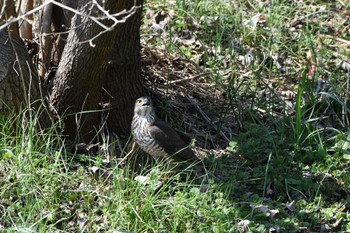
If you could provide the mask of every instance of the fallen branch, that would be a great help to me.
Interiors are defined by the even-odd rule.
[[[194,99],[191,96],[187,95],[187,98],[200,114],[206,122],[214,128],[216,132],[218,132],[222,138],[226,140],[228,142],[230,142],[230,139],[220,130],[217,127],[205,113],[198,105]]]

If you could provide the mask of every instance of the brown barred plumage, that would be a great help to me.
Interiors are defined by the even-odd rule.
[[[137,99],[135,103],[134,114],[131,128],[133,137],[135,141],[140,147],[144,151],[149,154],[158,162],[165,159],[170,160],[169,163],[178,162],[192,164],[198,164],[194,166],[196,170],[200,170],[205,171],[200,160],[173,128],[163,121],[157,119],[152,103],[149,97],[142,97]]]

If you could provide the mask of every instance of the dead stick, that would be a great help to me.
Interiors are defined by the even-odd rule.
[[[217,132],[219,132],[220,136],[222,136],[227,142],[231,142],[230,141],[226,136],[221,130],[219,131],[218,129],[215,124],[213,124],[211,120],[204,112],[196,103],[195,101],[191,96],[187,95],[187,97],[191,103],[192,104],[194,105],[196,109],[201,115],[207,123],[211,125]]]

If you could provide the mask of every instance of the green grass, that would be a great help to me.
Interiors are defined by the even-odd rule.
[[[122,168],[114,165],[120,162],[112,156],[110,164],[103,164],[103,152],[94,157],[68,153],[55,125],[42,131],[37,123],[37,114],[30,115],[30,111],[0,119],[0,232],[96,232],[100,231],[149,232],[275,232],[350,232],[349,200],[350,180],[349,168],[350,155],[348,87],[349,75],[337,66],[338,60],[349,58],[349,50],[337,38],[350,41],[350,36],[344,20],[345,8],[338,0],[331,3],[324,1],[221,1],[217,0],[187,1],[154,1],[145,3],[145,10],[155,14],[162,10],[168,14],[169,21],[161,35],[155,36],[150,26],[152,18],[145,18],[142,28],[142,39],[149,47],[194,61],[205,71],[211,73],[207,81],[222,93],[224,99],[220,119],[222,125],[233,114],[241,126],[233,135],[222,156],[218,159],[214,150],[208,158],[209,169],[224,179],[221,184],[212,184],[208,192],[200,193],[198,184],[182,181],[176,176],[165,182],[164,174],[148,167],[141,168],[141,175],[148,175],[150,180],[147,184],[134,180],[138,174],[131,162]],[[328,81],[330,87],[319,94],[315,93],[318,77]],[[284,91],[291,91],[295,97],[284,98]],[[248,64],[243,64],[241,60],[250,56],[253,60]],[[311,65],[317,65],[314,74],[309,74]],[[155,188],[160,180],[165,184],[159,189]],[[195,40],[186,45],[188,35]]]
[[[36,130],[32,119],[27,119],[21,123],[22,118],[18,117],[14,119],[2,119],[1,142],[0,176],[1,192],[1,215],[0,220],[1,228],[9,232],[33,232],[74,231],[91,232],[109,230],[124,230],[128,232],[204,232],[211,231],[228,232],[234,227],[235,217],[239,214],[236,209],[215,184],[208,193],[200,193],[198,185],[180,182],[177,177],[164,181],[164,174],[151,172],[150,183],[142,183],[134,179],[133,168],[128,166],[124,168],[102,166],[100,156],[92,157],[70,154],[66,151],[63,143],[54,132],[54,128],[43,131]],[[14,136],[10,134],[9,126],[20,128]],[[161,179],[165,184],[158,190],[155,186]],[[108,176],[99,174],[100,171],[108,172]],[[92,166],[97,170],[97,174],[91,171]]]

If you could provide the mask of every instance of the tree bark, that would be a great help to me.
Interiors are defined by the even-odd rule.
[[[67,39],[68,33],[70,29],[71,23],[71,19],[73,18],[74,14],[74,13],[70,11],[64,10],[60,7],[56,5],[53,6],[53,11],[52,20],[54,29],[54,33],[58,33],[55,36],[56,40],[55,41],[53,50],[51,55],[53,64],[58,65],[62,55]],[[74,9],[76,9],[78,4],[78,0],[60,0],[61,3]]]
[[[107,124],[109,131],[113,132],[120,136],[128,136],[130,133],[131,122],[133,113],[134,101],[143,94],[143,86],[141,80],[140,44],[140,34],[141,14],[142,10],[140,7],[136,13],[124,23],[116,26],[116,37],[113,44],[113,48],[110,54],[110,61],[108,65],[106,74],[103,81],[103,86],[104,90],[103,95],[103,102],[107,104],[110,108],[107,120]],[[125,1],[117,1],[118,12],[124,9],[129,9],[134,5],[134,1],[123,0]],[[142,5],[142,1],[138,0],[136,4],[138,5]]]
[[[15,6],[15,4],[13,0],[4,0],[0,2],[0,25],[4,23],[13,17],[17,17]],[[8,26],[8,29],[10,33],[12,38],[17,39],[19,39],[19,29],[18,24],[17,22]],[[4,12],[1,11],[4,10]]]
[[[63,117],[65,125],[64,134],[68,136],[70,140],[77,142],[83,142],[90,143],[96,133],[96,126],[98,122],[98,111],[101,98],[102,86],[107,69],[108,59],[110,57],[111,51],[117,40],[121,42],[117,45],[129,48],[134,55],[127,57],[123,57],[116,59],[116,63],[123,63],[128,65],[127,68],[135,68],[135,70],[139,70],[139,32],[133,30],[129,32],[120,33],[118,29],[103,34],[97,37],[93,42],[95,46],[91,47],[87,41],[91,39],[104,29],[85,16],[75,16],[72,20],[72,28],[68,36],[67,40],[58,69],[53,82],[53,89],[50,96],[50,100],[53,110]],[[129,82],[136,83],[135,79],[140,79],[139,75],[126,80],[127,73],[125,69],[120,73],[113,73],[114,81],[126,86],[123,88],[119,87],[117,91],[126,92],[138,90],[140,88],[134,88],[134,84],[129,84]],[[119,0],[117,3],[113,0],[105,0],[103,4],[110,14],[120,11],[123,6],[134,2],[129,0]],[[78,9],[84,8],[85,14],[90,15],[97,16],[98,12],[95,7],[91,8],[87,7],[90,1],[88,0],[80,0]],[[130,57],[136,62],[136,65],[130,66],[130,62],[124,60]],[[128,40],[133,37],[136,49],[132,47]],[[123,112],[130,112],[131,106],[127,106],[128,110]],[[139,74],[140,71],[129,71],[133,73]],[[112,93],[117,98],[115,89]],[[118,94],[121,96],[127,96],[127,94]],[[116,99],[117,106],[120,100]],[[135,29],[139,27],[139,22]],[[136,33],[136,36],[130,35]],[[124,56],[121,52],[119,55]],[[137,17],[141,17],[139,13]]]
[[[0,114],[7,114],[11,112],[16,112],[18,113],[21,107],[30,106],[35,101],[41,99],[41,91],[40,82],[30,56],[21,42],[10,37],[8,33],[4,31],[0,31],[0,108]]]
[[[46,73],[49,69],[51,61],[51,55],[53,43],[53,37],[51,34],[51,25],[53,8],[53,4],[52,3],[50,4],[45,6],[45,7],[42,13],[40,21],[40,45],[41,47],[39,57],[41,62],[39,64],[39,73],[40,77],[44,77]]]
[[[26,17],[29,20],[24,20],[20,21],[20,34],[22,39],[25,39],[32,40],[32,23],[27,21],[33,21],[33,17],[34,16],[30,15]],[[21,0],[20,10],[19,14],[22,15],[29,11],[33,9],[33,0]]]

